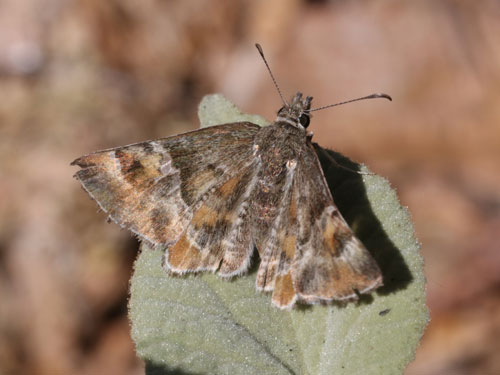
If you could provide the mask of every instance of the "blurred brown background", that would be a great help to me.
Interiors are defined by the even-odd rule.
[[[272,119],[281,102],[253,44],[259,41],[287,98],[299,90],[315,97],[314,105],[318,106],[379,91],[390,93],[395,101],[366,101],[316,113],[311,125],[316,141],[365,164],[391,181],[404,205],[410,208],[426,262],[431,320],[415,360],[407,370],[407,374],[500,374],[500,170],[500,2],[496,0],[475,1],[338,1],[260,0],[256,1],[64,0],[3,0],[0,9],[0,374],[141,374],[144,367],[135,356],[126,315],[127,287],[138,245],[128,233],[110,224],[73,178],[69,161],[90,151],[157,138],[197,128],[196,106],[204,94],[220,91],[244,110]]]

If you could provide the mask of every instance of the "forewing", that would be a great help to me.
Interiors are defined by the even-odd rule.
[[[203,129],[163,139],[106,150],[80,157],[72,163],[83,168],[74,175],[80,180],[84,188],[108,215],[114,221],[154,244],[174,244],[185,231],[188,223],[192,220],[201,200],[206,198],[210,192],[222,186],[239,172],[239,167],[251,157],[253,137],[261,127],[250,123],[233,123]]]
[[[318,159],[312,145],[308,144],[308,150],[298,164],[294,196],[296,200],[298,229],[296,246],[292,269],[292,278],[294,287],[299,299],[312,303],[323,301],[354,299],[358,296],[354,292],[367,293],[382,285],[382,278],[380,270],[374,259],[358,238],[354,234],[338,210],[334,203],[325,179]]]

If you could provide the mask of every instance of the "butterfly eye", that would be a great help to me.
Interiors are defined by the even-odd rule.
[[[303,113],[303,114],[300,115],[299,120],[300,124],[305,128],[307,128],[310,122],[310,118],[308,114]]]

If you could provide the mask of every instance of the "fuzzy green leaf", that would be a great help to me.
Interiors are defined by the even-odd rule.
[[[146,361],[146,374],[309,374],[402,374],[407,364],[412,360],[428,320],[428,312],[425,302],[425,282],[422,257],[407,210],[399,204],[396,194],[384,178],[374,175],[360,175],[334,165],[331,159],[350,169],[368,170],[331,150],[318,153],[336,204],[351,227],[373,255],[380,266],[384,277],[384,285],[371,295],[363,296],[358,303],[307,306],[300,305],[291,311],[281,311],[271,305],[271,296],[255,291],[255,263],[249,274],[227,282],[211,274],[170,277],[161,268],[163,251],[151,249],[144,245],[135,265],[135,271],[132,279],[129,312],[138,355]],[[265,125],[265,121],[256,116],[245,115],[219,94],[204,97],[199,110],[202,126],[238,121],[250,121]]]

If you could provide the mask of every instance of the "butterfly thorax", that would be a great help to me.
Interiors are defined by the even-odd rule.
[[[277,121],[271,125],[260,129],[255,138],[253,147],[257,165],[257,185],[252,198],[251,215],[253,219],[254,239],[258,249],[262,239],[268,238],[269,234],[278,223],[278,218],[282,217],[282,211],[287,209],[290,203],[291,194],[294,178],[299,168],[299,164],[308,152],[310,145],[310,141],[304,128],[291,124],[286,121]]]
[[[286,103],[278,112],[276,120],[277,123],[284,122],[296,127],[304,130],[308,127],[310,120],[310,115],[309,111],[311,106],[312,97],[308,96],[304,98],[303,97],[302,93],[298,92],[293,98],[290,104]]]

